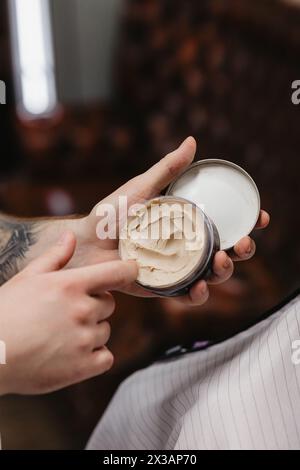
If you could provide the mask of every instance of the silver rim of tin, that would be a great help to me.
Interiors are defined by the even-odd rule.
[[[168,187],[166,191],[166,196],[172,196],[171,192],[176,183],[179,181],[182,176],[189,172],[192,168],[203,165],[208,164],[222,164],[234,168],[246,176],[252,184],[255,190],[257,197],[258,203],[257,216],[255,222],[250,230],[249,234],[253,231],[259,218],[261,207],[261,200],[259,191],[257,186],[254,180],[247,171],[238,165],[232,162],[222,159],[213,158],[211,159],[205,159],[194,162],[175,179]]]

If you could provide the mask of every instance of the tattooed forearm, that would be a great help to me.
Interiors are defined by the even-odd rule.
[[[59,218],[53,217],[49,218],[21,219],[1,213],[0,213],[0,286],[26,267],[30,263],[43,254],[57,241],[63,232],[70,229],[74,234],[80,238],[81,226],[79,222],[79,217],[74,216]]]
[[[0,214],[0,286],[17,273],[20,269],[20,265],[30,247],[36,242],[36,225],[34,222],[30,222],[8,218]]]

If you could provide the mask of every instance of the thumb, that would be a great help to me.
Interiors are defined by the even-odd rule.
[[[183,141],[179,147],[167,155],[149,169],[144,173],[140,175],[131,187],[131,192],[134,193],[134,187],[137,183],[140,189],[144,189],[144,196],[146,199],[159,195],[161,191],[186,169],[192,162],[195,156],[197,145],[195,140],[193,137],[189,137]]]
[[[56,244],[43,254],[30,263],[24,271],[25,272],[33,274],[36,273],[41,273],[55,271],[62,269],[68,262],[72,257],[74,253],[76,244],[76,240],[75,236],[72,231],[66,231],[61,235]]]
[[[170,183],[190,165],[195,157],[196,149],[196,142],[193,137],[189,137],[175,150],[167,155],[145,172],[134,178],[129,181],[95,206],[90,215],[85,220],[87,232],[95,237],[95,227],[99,219],[99,208],[108,205],[116,210],[119,210],[119,196],[126,196],[128,208],[137,203],[142,203],[146,200],[159,195],[164,188]],[[118,224],[123,221],[119,216],[117,222],[114,218],[112,222]],[[108,243],[107,247],[111,246]]]
[[[196,140],[192,137],[188,137],[178,148],[163,158],[144,173],[134,178],[118,189],[102,202],[114,204],[117,207],[119,196],[127,196],[128,206],[135,204],[159,195],[161,191],[189,166],[195,157],[196,147]]]

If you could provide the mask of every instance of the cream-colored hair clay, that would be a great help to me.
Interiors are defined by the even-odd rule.
[[[182,198],[167,197],[163,196],[151,200],[137,209],[128,219],[127,224],[121,231],[119,249],[121,258],[125,260],[135,260],[139,267],[138,283],[147,289],[159,295],[170,296],[184,294],[193,281],[198,275],[198,271],[202,271],[208,265],[209,257],[208,253],[212,253],[218,243],[218,237],[214,229],[209,230],[210,224],[204,213],[194,204]]]
[[[120,250],[122,258],[136,260],[139,266],[139,272],[138,281],[144,285],[154,287],[165,287],[178,282],[185,278],[195,267],[201,258],[204,245],[203,219],[197,215],[197,208],[187,201],[180,200],[174,201],[167,198],[158,198],[152,200],[137,211],[136,215],[129,218],[128,223],[121,236]]]

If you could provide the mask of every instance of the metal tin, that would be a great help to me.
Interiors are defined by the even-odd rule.
[[[178,197],[183,197],[198,205],[201,203],[201,208],[214,223],[219,233],[220,239],[220,247],[224,250],[229,250],[244,236],[249,235],[256,225],[260,212],[260,197],[258,189],[252,177],[242,168],[236,164],[222,159],[204,159],[191,164],[184,172],[171,183],[166,192],[166,195]],[[226,205],[226,188],[218,194],[218,187],[212,185],[212,188],[201,194],[201,187],[199,190],[199,195],[197,195],[197,176],[202,169],[208,170],[209,166],[214,168],[213,174],[221,168],[225,169],[224,174],[224,181],[220,180],[220,187],[223,182],[225,187],[227,183],[227,192],[231,192],[235,191],[235,198],[245,202],[247,194],[243,194],[248,191],[249,209],[244,207],[242,211],[236,207],[235,200],[231,200],[231,206]],[[227,230],[230,225],[236,228],[234,235],[231,238],[230,242],[223,239],[223,233],[226,228],[226,221],[228,221]],[[230,179],[234,172],[243,176],[244,180],[239,182],[240,187],[238,187],[237,181],[225,181]],[[186,189],[182,188],[178,189],[183,179],[190,173],[190,180]],[[222,219],[222,223],[217,219],[212,208],[218,207]],[[205,182],[204,175],[201,182]],[[241,227],[243,222],[246,227]],[[227,176],[225,176],[227,170]]]
[[[232,162],[220,159],[205,159],[192,164],[177,178],[171,183],[164,195],[154,199],[169,202],[179,201],[192,204],[202,214],[205,230],[205,246],[200,260],[190,273],[178,282],[160,287],[143,284],[137,280],[138,285],[159,296],[166,297],[172,297],[186,294],[196,281],[209,277],[215,253],[220,249],[230,250],[243,236],[248,235],[254,228],[258,219],[260,211],[260,196],[255,182],[245,170]],[[199,181],[196,177],[202,169],[209,169],[207,180],[201,176],[202,181],[198,192],[197,185]],[[209,172],[213,165],[213,171],[210,176],[220,173],[220,181],[209,186]],[[186,175],[190,177],[185,189],[178,190]],[[230,241],[226,240],[224,233],[229,227],[233,233]],[[216,206],[218,210],[216,218],[212,215]],[[243,175],[243,178],[235,177],[235,171],[237,175]],[[219,169],[225,169],[223,176]],[[240,197],[240,207],[237,205]],[[122,254],[119,246],[119,251],[122,259]],[[221,221],[217,218],[221,214]],[[203,192],[205,185],[207,190]],[[200,205],[204,204],[204,210]]]
[[[204,246],[201,258],[192,271],[178,282],[162,286],[153,286],[144,284],[138,281],[136,281],[139,286],[150,292],[163,297],[172,297],[185,295],[196,281],[208,277],[211,271],[211,268],[215,253],[220,249],[220,241],[218,232],[214,224],[204,212],[194,203],[188,200],[187,199],[169,196],[161,196],[145,203],[146,205],[150,204],[154,201],[168,202],[170,205],[177,202],[191,204],[201,215],[204,225]],[[121,248],[121,240],[119,246],[119,253],[121,258],[125,260]]]

